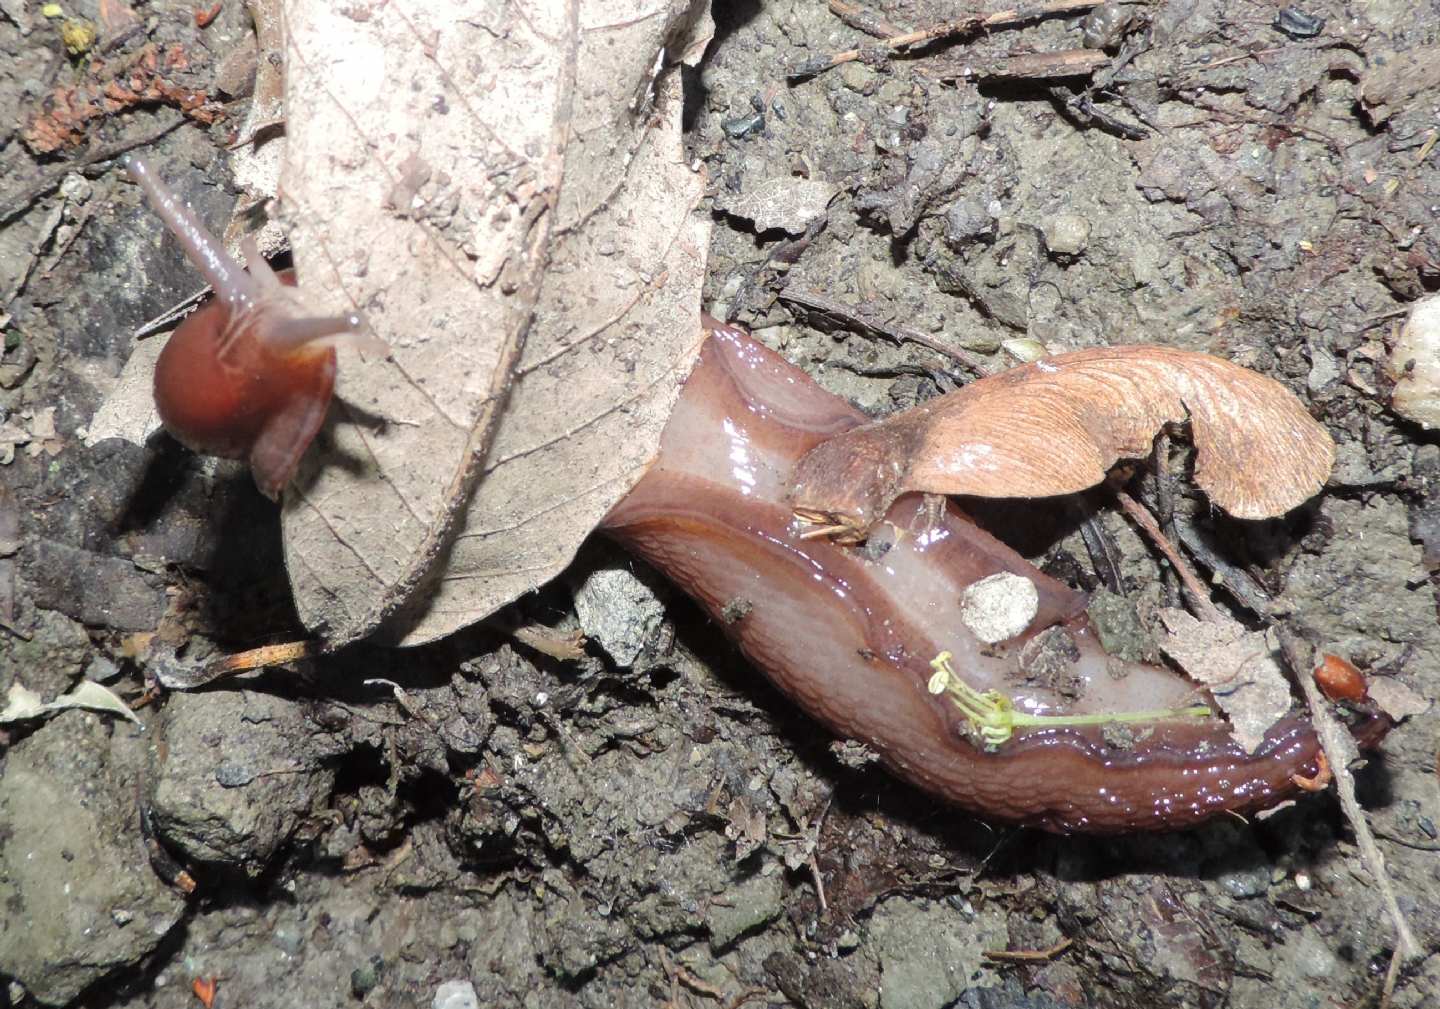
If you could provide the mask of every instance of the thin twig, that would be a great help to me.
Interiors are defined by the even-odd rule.
[[[247,672],[290,663],[314,657],[320,651],[316,642],[295,641],[264,646],[227,656],[204,665],[197,669],[186,666],[178,661],[166,661],[162,656],[152,656],[151,667],[159,684],[169,690],[187,691]]]
[[[829,10],[849,26],[877,38],[886,38],[898,36],[903,33],[903,29],[886,19],[881,15],[857,4],[852,4],[842,0],[829,0]]]
[[[985,958],[994,961],[1014,963],[1034,963],[1051,961],[1070,948],[1075,940],[1067,937],[1047,948],[1039,950],[993,950],[984,952]]]
[[[1078,127],[1096,126],[1128,140],[1143,140],[1148,135],[1147,131],[1117,118],[1099,107],[1093,102],[1092,87],[1078,93],[1072,93],[1062,86],[1049,87],[1048,92],[1063,115]]]
[[[1403,958],[1401,954],[1401,950],[1397,947],[1392,953],[1389,965],[1382,985],[1381,996],[1378,1009],[1388,1009],[1403,965]]]
[[[961,348],[951,347],[906,327],[879,321],[868,307],[853,307],[833,298],[811,291],[787,288],[779,293],[780,300],[825,314],[855,330],[882,336],[896,343],[914,343],[949,358],[973,373],[983,377],[1002,369],[981,355]]]
[[[1220,622],[1224,619],[1210,597],[1206,588],[1174,546],[1164,534],[1148,511],[1125,492],[1118,489],[1114,492],[1117,500],[1130,518],[1135,522],[1165,556],[1181,579],[1197,615],[1206,622]]]
[[[1016,26],[1041,19],[1072,14],[1099,6],[1098,0],[1054,0],[1033,7],[1004,10],[987,15],[970,15],[878,40],[876,48],[892,52],[942,39],[974,35],[987,30]],[[868,50],[858,48],[806,61],[792,69],[787,75],[791,79],[812,77],[846,63],[862,59]]]
[[[1104,51],[1085,49],[1070,49],[1053,52],[1020,53],[989,60],[966,61],[958,72],[948,68],[937,75],[940,80],[991,81],[1024,80],[1046,80],[1089,76],[1098,70],[1109,65],[1111,58]]]
[[[1359,754],[1351,734],[1332,715],[1311,675],[1313,647],[1285,623],[1276,627],[1283,654],[1306,698],[1314,728],[1331,767],[1342,809],[1354,832],[1362,860],[1380,894],[1396,932],[1397,941],[1396,956],[1408,961],[1420,955],[1420,948],[1399,905],[1383,857],[1356,796],[1354,778],[1350,766]]]
[[[1118,552],[1115,543],[1096,516],[1076,497],[1067,497],[1071,513],[1079,519],[1079,531],[1090,559],[1092,568],[1103,586],[1112,594],[1122,597],[1125,593]]]
[[[168,308],[159,315],[147,321],[137,328],[132,335],[132,339],[137,340],[143,339],[168,328],[186,316],[212,293],[212,289],[209,285],[188,296],[178,303]]]

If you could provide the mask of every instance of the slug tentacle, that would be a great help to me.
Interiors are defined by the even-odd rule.
[[[219,299],[229,305],[236,306],[255,302],[258,293],[255,282],[199,219],[189,205],[185,203],[159,179],[142,159],[127,154],[122,160],[123,166],[144,192],[151,207],[178,240],[187,257],[204,277]]]
[[[1297,781],[1317,775],[1321,750],[1308,719],[1293,713],[1271,728],[1255,752],[1242,749],[1193,683],[1166,668],[1118,661],[1104,652],[1084,615],[1084,597],[1047,577],[950,507],[931,528],[918,495],[903,496],[876,519],[864,549],[806,535],[789,495],[797,461],[817,445],[865,422],[865,417],[735,328],[716,325],[668,423],[657,463],[605,520],[606,531],[680,585],[726,628],[748,658],[793,700],[837,735],[867,743],[890,769],[909,782],[987,817],[1060,831],[1106,832],[1182,828],[1224,812],[1243,813],[1267,808],[1301,791]],[[1031,580],[1039,602],[1027,628],[1012,638],[986,647],[966,627],[961,598],[967,586],[1003,571]],[[1022,646],[1041,632],[1068,636],[1075,657],[1064,670],[1037,682],[1021,668]],[[1373,746],[1389,727],[1383,716],[1360,716],[1353,731]]]

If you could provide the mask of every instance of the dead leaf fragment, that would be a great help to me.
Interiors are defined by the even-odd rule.
[[[792,235],[801,235],[818,219],[824,215],[828,205],[838,191],[838,187],[823,180],[782,177],[767,180],[724,205],[722,209],[729,214],[752,222],[757,233],[778,229]]]
[[[1255,752],[1269,728],[1288,713],[1293,699],[1278,656],[1278,644],[1272,643],[1264,632],[1251,632],[1235,621],[1201,621],[1180,609],[1166,608],[1159,613],[1168,635],[1160,641],[1162,649],[1192,678],[1207,688],[1229,719],[1234,737],[1248,752]]]
[[[155,408],[153,390],[155,366],[165,341],[161,339],[148,339],[137,342],[117,381],[89,423],[82,442],[87,448],[111,438],[117,438],[141,445],[162,426]]]
[[[686,49],[707,32],[702,6],[676,1],[664,5],[571,3],[384,5],[360,20],[330,3],[306,0],[286,8],[287,141],[280,189],[300,277],[319,309],[359,309],[395,353],[383,366],[342,360],[326,455],[312,452],[284,503],[285,551],[298,608],[306,623],[337,645],[370,633],[389,618],[388,639],[418,644],[473,622],[558,573],[599,519],[639,477],[657,449],[659,433],[701,342],[698,307],[708,224],[692,211],[704,187],[681,148],[679,74],[661,76],[650,116],[629,114],[662,54]]]
[[[1430,701],[1398,680],[1391,677],[1373,677],[1369,683],[1369,696],[1382,711],[1395,721],[1425,713],[1432,706]]]
[[[163,52],[149,43],[134,56],[119,62],[104,63],[97,61],[88,67],[86,78],[78,84],[61,84],[39,102],[39,107],[20,135],[26,144],[35,154],[45,154],[82,144],[95,121],[141,105],[160,104],[171,105],[198,122],[209,124],[219,121],[226,113],[221,106],[209,102],[206,95],[178,83],[170,76],[189,67],[189,55],[178,43]]]
[[[737,797],[730,805],[727,812],[726,836],[735,843],[735,858],[737,862],[745,860],[761,845],[765,843],[768,833],[767,821],[764,811],[755,806],[747,797]]]
[[[81,681],[73,690],[45,703],[39,694],[17,682],[12,683],[7,694],[7,704],[0,711],[0,724],[22,721],[73,708],[79,708],[117,715],[140,725],[144,724],[125,703],[107,687],[88,679]]]
[[[1215,356],[1155,346],[1093,348],[1054,356],[980,380],[915,408],[849,431],[820,444],[797,464],[791,496],[796,512],[806,519],[849,526],[859,539],[901,493],[914,492],[1001,497],[1040,497],[1078,492],[1100,482],[1115,461],[1149,455],[1154,436],[1167,424],[1188,421],[1197,451],[1194,479],[1214,503],[1239,518],[1264,518],[1284,513],[1317,493],[1332,469],[1335,449],[1327,432],[1282,384]]]

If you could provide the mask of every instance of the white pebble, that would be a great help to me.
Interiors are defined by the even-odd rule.
[[[478,996],[472,983],[467,980],[452,980],[440,984],[432,1001],[432,1009],[478,1009]]]
[[[993,644],[1015,636],[1028,627],[1038,611],[1038,592],[1033,582],[1023,576],[1008,572],[1001,572],[979,580],[968,587],[961,596],[961,620],[984,643]]]

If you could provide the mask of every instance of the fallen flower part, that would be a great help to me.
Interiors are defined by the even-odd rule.
[[[1354,701],[1362,701],[1367,695],[1367,684],[1364,676],[1354,665],[1342,657],[1329,653],[1325,653],[1319,656],[1312,674],[1316,682],[1326,697],[1333,701],[1343,700]]]
[[[1276,381],[1211,355],[1154,346],[1093,348],[1049,357],[987,378],[903,412],[838,435],[819,444],[798,463],[789,493],[797,516],[813,524],[846,526],[838,540],[861,541],[897,497],[908,492],[1028,498],[1074,493],[1099,483],[1117,460],[1148,456],[1154,437],[1168,424],[1188,421],[1197,451],[1194,479],[1214,503],[1236,517],[1254,519],[1283,514],[1316,494],[1330,474],[1336,452],[1330,436],[1290,391]]]

